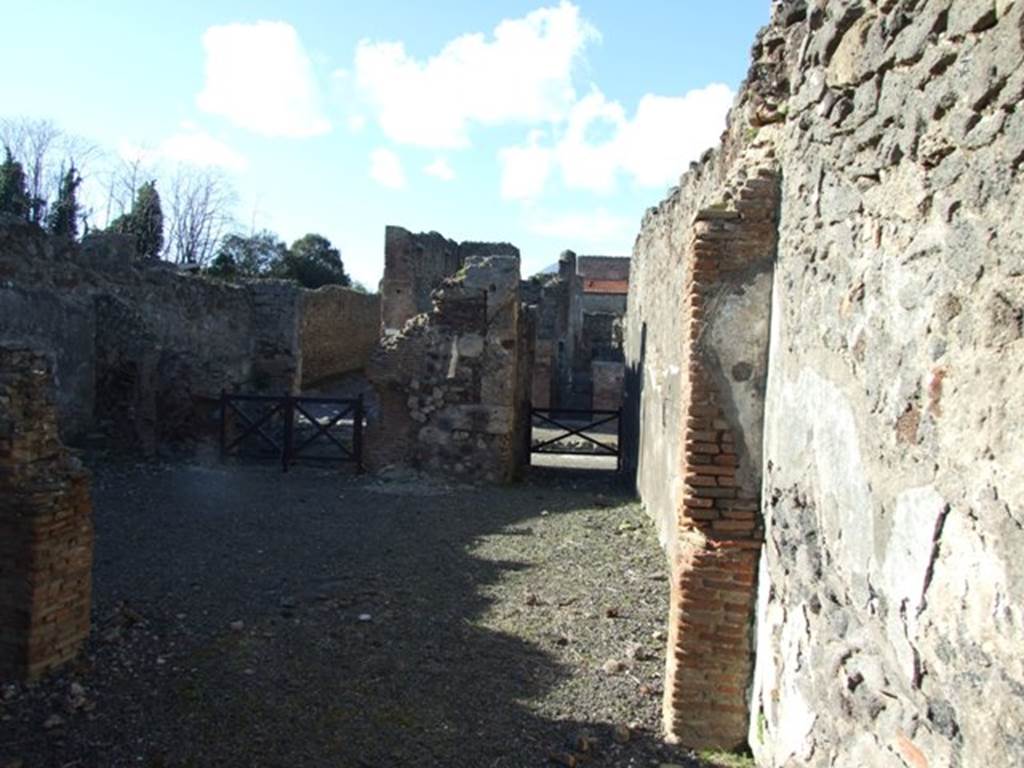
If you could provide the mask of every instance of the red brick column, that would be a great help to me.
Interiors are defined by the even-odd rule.
[[[51,370],[47,358],[29,350],[0,348],[0,679],[19,677],[33,678],[74,657],[89,634],[93,532],[87,475],[69,455],[58,437]]]
[[[667,673],[663,714],[668,738],[694,748],[733,748],[745,744],[748,731],[750,682],[753,669],[753,636],[757,565],[763,534],[760,512],[761,457],[759,440],[755,446],[739,437],[744,433],[760,435],[764,407],[741,409],[734,406],[739,389],[758,385],[722,368],[723,347],[741,341],[712,331],[718,314],[736,311],[727,307],[729,297],[750,290],[751,273],[768,274],[757,294],[765,300],[759,324],[742,325],[743,349],[763,347],[763,358],[754,375],[763,375],[767,358],[767,333],[770,305],[770,264],[774,257],[778,184],[774,176],[766,173],[743,182],[731,206],[700,211],[694,221],[686,263],[688,271],[685,317],[687,363],[683,390],[685,440],[680,470],[683,478],[682,501],[677,513],[678,537],[673,557]],[[742,418],[759,421],[755,424],[739,423]]]

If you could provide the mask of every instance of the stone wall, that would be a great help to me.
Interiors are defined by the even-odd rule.
[[[646,216],[634,254],[627,337],[629,439],[637,484],[674,562],[669,670],[666,713],[670,732],[691,743],[726,742],[716,730],[723,718],[677,717],[681,704],[752,702],[748,738],[760,766],[1013,765],[1022,753],[1024,612],[1022,440],[1024,397],[1018,381],[1024,367],[1022,253],[1024,126],[1018,104],[1024,89],[1024,7],[1021,3],[940,0],[812,2],[775,2],[771,24],[755,41],[751,72],[739,95],[721,145],[692,168],[669,198]],[[781,178],[777,250],[770,310],[763,308],[759,287],[750,308],[770,329],[761,457],[750,451],[750,472],[762,474],[764,543],[759,563],[755,676],[749,690],[740,676],[712,690],[709,637],[695,639],[682,615],[702,608],[705,572],[741,586],[751,585],[751,558],[714,560],[721,548],[687,543],[700,524],[677,525],[688,497],[685,463],[697,446],[686,446],[693,374],[687,312],[672,311],[697,275],[690,248],[700,210],[741,212],[736,191],[776,170]],[[706,337],[720,372],[752,382],[759,370],[736,369],[734,341],[713,333]],[[703,689],[678,688],[678,668],[702,657]],[[734,590],[738,614],[746,615],[750,590]],[[737,408],[733,416],[753,427],[757,413]],[[743,620],[731,637],[748,638],[754,623]]]
[[[385,233],[385,267],[381,287],[381,324],[384,332],[398,331],[414,316],[431,311],[432,305],[432,294],[445,279],[457,273],[469,256],[506,255],[518,257],[518,249],[506,243],[455,242],[435,232],[415,234],[398,226],[387,226]]]
[[[302,389],[318,388],[347,373],[364,370],[380,338],[380,297],[376,294],[367,294],[337,286],[326,286],[318,290],[303,293],[300,340],[302,359]]]
[[[768,539],[763,561],[753,745],[764,765],[806,764],[1012,765],[1024,756],[1024,560],[1024,411],[1022,318],[1024,314],[1024,112],[1024,3],[931,1],[908,12],[907,4],[857,2],[811,10],[803,21],[779,16],[772,31],[792,87],[778,151],[784,159],[783,201],[775,295],[765,454]]]
[[[570,385],[572,372],[571,364],[582,321],[582,315],[572,300],[573,292],[579,283],[575,276],[575,256],[568,250],[561,255],[559,273],[534,276],[521,284],[522,301],[534,309],[536,332],[532,390],[532,405],[538,408],[548,408],[562,404]]]
[[[90,433],[112,439],[116,445],[154,452],[160,444],[216,434],[215,408],[220,389],[281,392],[297,390],[300,369],[299,330],[301,289],[282,281],[254,281],[243,286],[181,273],[169,265],[140,263],[131,258],[131,242],[119,236],[93,236],[78,244],[51,237],[29,225],[9,223],[0,226],[0,342],[28,342],[53,353],[62,434],[73,442]]]
[[[434,292],[432,311],[409,320],[401,332],[384,336],[366,371],[380,398],[380,419],[369,425],[366,436],[367,465],[374,469],[397,466],[468,479],[507,482],[518,476],[527,461],[525,428],[529,421],[527,411],[531,346],[527,337],[530,325],[520,305],[518,256],[468,256],[456,275],[450,277]]]
[[[621,407],[623,394],[625,368],[623,363],[618,362],[595,360],[592,364],[591,378],[593,383],[593,390],[592,407],[596,410],[617,410]]]
[[[91,578],[93,532],[87,475],[65,450],[58,435],[51,362],[46,356],[26,349],[0,346],[0,680],[34,678],[76,656],[90,630]]]

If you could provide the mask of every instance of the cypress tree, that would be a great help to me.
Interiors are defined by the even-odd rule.
[[[81,183],[81,178],[72,164],[68,172],[64,175],[59,190],[57,199],[48,215],[48,229],[52,234],[75,239],[77,235],[77,222],[79,211],[77,200],[77,189]]]
[[[134,229],[138,242],[138,251],[141,257],[155,259],[159,258],[164,243],[163,230],[163,217],[160,198],[155,186],[155,180],[143,184],[140,188],[131,214],[134,220]]]
[[[5,160],[0,166],[0,213],[7,213],[27,220],[30,208],[24,171],[22,165],[13,158],[10,148],[5,145]]]

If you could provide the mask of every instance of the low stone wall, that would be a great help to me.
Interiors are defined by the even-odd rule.
[[[377,470],[394,465],[469,479],[507,482],[519,475],[527,459],[524,426],[528,421],[527,406],[531,349],[525,339],[527,325],[519,303],[519,256],[468,257],[457,275],[447,279],[434,294],[434,309],[409,321],[400,333],[385,336],[369,364],[366,374],[380,397],[381,418],[369,426],[366,436],[367,465]]]
[[[305,292],[302,299],[300,341],[302,360],[302,389],[317,388],[347,373],[364,370],[380,338],[380,297],[376,294],[367,294],[338,286],[326,286],[315,291]]]
[[[50,360],[45,356],[29,350],[0,346],[0,680],[36,677],[75,657],[89,633],[93,532],[87,475],[65,450],[59,439]]]

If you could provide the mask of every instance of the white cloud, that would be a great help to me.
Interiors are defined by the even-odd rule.
[[[365,128],[366,122],[365,116],[358,114],[349,116],[347,120],[348,127],[351,133],[360,133]]]
[[[371,153],[370,177],[383,186],[394,189],[403,189],[406,185],[406,179],[403,167],[400,159],[396,153],[388,149],[378,148]]]
[[[443,181],[452,181],[455,177],[455,173],[448,162],[446,158],[439,157],[424,168],[424,172],[429,175],[433,176]]]
[[[673,184],[687,165],[718,140],[734,95],[727,85],[711,84],[703,88],[690,91],[678,98],[645,94],[631,120],[618,102],[610,101],[596,88],[573,105],[557,141],[544,146],[539,143],[536,133],[531,133],[525,145],[499,150],[502,169],[501,194],[508,199],[534,199],[542,193],[550,166],[557,165],[565,187],[603,193],[612,192],[621,173],[627,174],[640,187],[658,187]],[[598,140],[592,136],[601,129],[606,137]]]
[[[620,104],[608,101],[595,86],[588,95],[573,105],[564,134],[555,151],[564,182],[570,189],[584,189],[608,193],[614,188],[619,162],[618,138],[627,122],[624,111]],[[604,123],[611,131],[611,137],[598,143],[588,137],[591,128]]]
[[[620,242],[626,242],[636,228],[636,222],[626,217],[614,215],[602,208],[592,212],[580,213],[571,213],[540,218],[528,223],[528,229],[535,234],[556,238],[572,243],[612,243],[616,245],[609,250],[622,250]]]
[[[690,91],[681,97],[665,97],[648,94],[641,98],[634,118],[625,126],[619,138],[621,165],[642,186],[652,187],[675,183],[688,164],[697,159],[703,151],[717,144],[725,125],[725,119],[735,95],[727,85],[711,84],[704,88]]]
[[[241,127],[265,136],[307,137],[330,131],[330,123],[322,116],[319,90],[313,71],[312,64],[292,26],[283,22],[260,21],[253,24],[236,23],[208,28],[202,38],[206,56],[204,88],[197,97],[197,105],[204,111],[224,117]]]
[[[505,148],[500,150],[498,155],[501,168],[501,195],[504,199],[515,200],[529,200],[541,196],[552,166],[552,151],[538,145],[544,132],[533,130],[526,146]]]
[[[237,171],[244,170],[248,165],[247,158],[217,139],[202,131],[174,134],[159,145],[158,152],[164,157],[198,166],[215,166]]]
[[[131,161],[138,160],[146,164],[167,160],[183,163],[199,167],[217,167],[235,171],[244,171],[248,166],[248,159],[225,143],[213,137],[190,122],[183,122],[183,131],[169,137],[152,149],[125,142],[119,146],[119,154],[125,159]]]
[[[375,107],[379,123],[386,134],[395,142],[437,148],[463,147],[469,145],[468,130],[471,123],[489,124],[554,122],[563,119],[576,97],[572,84],[572,72],[587,43],[600,37],[596,30],[582,18],[578,7],[564,0],[558,6],[536,10],[522,18],[502,21],[495,29],[491,41],[481,34],[467,34],[448,42],[438,54],[422,62],[410,56],[401,42],[359,42],[355,56],[355,83]]]

